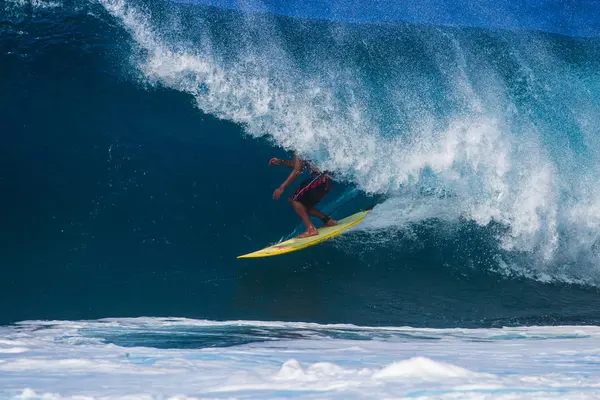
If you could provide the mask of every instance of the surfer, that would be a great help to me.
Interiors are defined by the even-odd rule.
[[[285,189],[295,181],[305,168],[310,172],[311,177],[302,182],[293,194],[288,199],[293,208],[301,218],[306,227],[306,231],[297,237],[301,238],[319,235],[319,232],[312,222],[309,216],[315,217],[321,220],[326,227],[337,225],[337,222],[317,209],[315,207],[329,191],[332,183],[327,171],[323,172],[319,171],[312,163],[301,159],[300,159],[295,152],[293,160],[282,160],[277,158],[273,158],[269,161],[269,165],[283,165],[293,169],[286,181],[278,188],[273,192],[273,198],[278,201]]]

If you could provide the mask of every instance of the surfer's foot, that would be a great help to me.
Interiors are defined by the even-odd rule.
[[[298,236],[298,238],[304,238],[309,237],[316,236],[319,234],[318,230],[314,227],[307,229],[306,231]]]
[[[339,223],[336,220],[330,219],[323,225],[325,227],[329,227],[337,225]]]

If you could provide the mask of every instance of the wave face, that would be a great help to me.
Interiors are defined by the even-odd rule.
[[[3,4],[0,46],[3,69],[0,94],[4,133],[0,147],[3,193],[0,204],[6,223],[0,238],[7,246],[0,259],[7,269],[0,291],[0,321],[34,318],[92,318],[108,316],[171,315],[219,319],[246,318],[425,326],[485,325],[520,323],[590,323],[598,320],[597,289],[599,283],[600,194],[596,184],[600,177],[600,40],[542,33],[406,24],[347,24],[223,10],[189,4],[116,0],[43,2],[10,1]],[[287,172],[266,167],[270,156],[288,156],[292,149],[336,174],[338,184],[323,206],[337,218],[376,201],[372,216],[351,233],[308,251],[259,262],[238,262],[234,257],[280,239],[299,223],[286,204],[269,199]]]

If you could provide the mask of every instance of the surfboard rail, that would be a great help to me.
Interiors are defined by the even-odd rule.
[[[246,258],[260,258],[280,255],[303,249],[315,245],[339,235],[351,228],[359,224],[366,216],[370,211],[370,207],[338,221],[337,225],[330,227],[323,227],[318,229],[319,233],[318,235],[305,238],[293,238],[250,253],[238,256],[237,259]]]

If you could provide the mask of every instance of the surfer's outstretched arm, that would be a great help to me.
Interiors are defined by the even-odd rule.
[[[291,184],[301,175],[303,166],[303,161],[294,154],[293,166],[293,170],[285,181],[281,185],[273,194],[273,198],[278,200],[285,189],[287,187]]]
[[[282,165],[286,166],[290,168],[294,168],[295,164],[294,160],[282,160],[277,158],[273,158],[269,161],[269,165]]]

